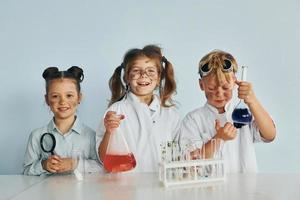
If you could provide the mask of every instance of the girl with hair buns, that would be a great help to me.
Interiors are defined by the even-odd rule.
[[[29,138],[24,161],[24,169],[23,173],[27,175],[37,175],[57,173],[62,173],[72,171],[75,165],[74,160],[70,158],[73,150],[78,150],[82,152],[84,157],[87,161],[87,166],[97,166],[97,155],[95,149],[95,131],[82,123],[76,115],[76,110],[82,99],[82,95],[80,85],[84,78],[83,71],[81,68],[74,66],[65,71],[59,71],[57,67],[50,67],[44,70],[43,74],[46,84],[46,88],[45,101],[50,108],[54,116],[49,123],[45,126],[32,131]],[[54,152],[45,152],[41,144],[42,138],[45,133],[49,133],[54,136],[56,143],[54,150]]]
[[[158,171],[158,167],[160,147],[161,142],[173,139],[179,126],[180,118],[175,107],[172,97],[176,89],[176,84],[174,78],[174,73],[172,64],[162,55],[161,48],[155,45],[148,45],[141,49],[131,49],[125,55],[122,64],[116,68],[109,82],[109,86],[111,91],[111,97],[108,110],[107,110],[96,134],[96,144],[100,161],[104,162],[106,152],[110,137],[116,128],[122,131],[130,149],[135,157],[136,161],[136,166],[134,170],[136,172]]]

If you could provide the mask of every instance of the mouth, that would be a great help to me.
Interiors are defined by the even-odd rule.
[[[226,100],[216,100],[214,101],[218,103],[222,103]]]
[[[137,82],[137,85],[143,87],[148,86],[152,83],[151,82],[145,81],[140,81],[142,82]]]
[[[60,112],[64,112],[70,109],[68,108],[70,107],[59,107],[58,109]]]

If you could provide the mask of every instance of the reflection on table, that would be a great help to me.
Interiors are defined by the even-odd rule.
[[[0,176],[1,190],[1,199],[5,199],[9,197],[12,199],[41,199],[45,200],[50,199],[65,199],[69,200],[74,199],[110,199],[120,199],[124,200],[135,199],[151,200],[156,199],[184,200],[191,199],[203,199],[207,200],[214,199],[246,200],[251,199],[259,200],[280,199],[300,199],[300,174],[229,174],[224,182],[218,182],[206,184],[198,184],[179,186],[174,186],[166,188],[158,181],[158,175],[154,173],[126,174],[99,174],[95,173],[86,175],[82,181],[77,180],[74,175],[52,176],[45,178],[25,176]],[[18,183],[21,179],[21,183],[18,187],[17,194],[13,194],[12,196],[2,195],[5,190],[9,190],[9,187],[14,187],[12,183]],[[22,183],[28,183],[28,187],[22,188]],[[7,180],[10,184],[4,187]]]

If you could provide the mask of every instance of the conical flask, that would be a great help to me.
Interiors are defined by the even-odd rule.
[[[236,106],[233,111],[232,116],[233,123],[236,128],[241,128],[241,127],[250,123],[251,123],[252,119],[252,115],[248,107],[241,98]],[[242,75],[241,79],[242,81],[246,81],[247,70],[247,66],[242,66]]]
[[[136,166],[136,162],[135,158],[133,154],[130,150],[124,136],[123,132],[120,127],[116,128],[114,132],[110,134],[109,142],[107,148],[106,154],[104,160],[104,168],[109,172],[115,173],[120,172],[128,171],[132,169]]]

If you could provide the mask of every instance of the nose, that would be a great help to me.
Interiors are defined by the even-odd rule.
[[[221,97],[223,94],[223,89],[220,87],[218,87],[216,91],[216,95],[217,97]]]
[[[66,100],[66,98],[62,96],[59,100],[59,104],[64,104]]]
[[[147,75],[146,70],[140,70],[140,76],[142,77],[146,75]]]

